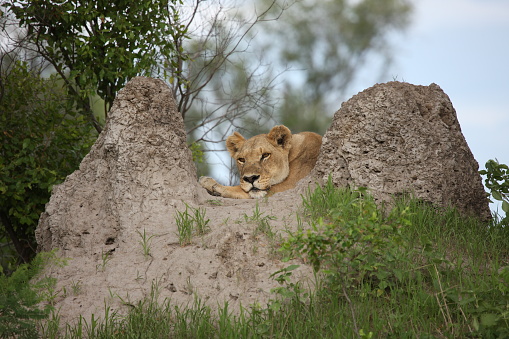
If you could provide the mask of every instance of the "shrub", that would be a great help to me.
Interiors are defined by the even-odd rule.
[[[49,199],[52,186],[63,181],[68,174],[77,169],[83,157],[89,150],[95,138],[90,126],[78,115],[74,111],[59,88],[56,76],[45,79],[33,73],[25,63],[16,62],[8,72],[3,69],[1,75],[5,89],[0,100],[0,161],[0,221],[3,226],[0,230],[0,243],[11,245],[15,248],[15,259],[25,263],[35,254],[35,242],[34,231],[40,215]],[[1,263],[6,271],[12,261]]]
[[[485,166],[486,170],[478,171],[482,175],[486,175],[485,186],[490,190],[492,198],[503,203],[501,205],[503,212],[504,210],[505,215],[500,222],[505,225],[509,225],[509,168],[506,164],[501,164],[496,160],[488,160]]]
[[[37,338],[36,320],[44,319],[48,316],[51,310],[50,304],[41,309],[36,305],[45,298],[44,294],[39,293],[39,288],[44,286],[46,282],[44,279],[35,284],[31,284],[30,281],[39,274],[47,261],[54,257],[54,253],[39,253],[30,264],[22,264],[9,276],[0,273],[0,337]]]
[[[326,277],[326,287],[330,289],[337,289],[344,294],[348,289],[368,280],[373,282],[377,285],[375,291],[380,294],[391,284],[394,277],[400,278],[402,273],[398,268],[398,263],[406,260],[406,243],[401,235],[401,228],[408,225],[407,209],[394,209],[386,216],[379,210],[374,200],[363,188],[355,190],[348,188],[336,189],[330,180],[324,187],[318,187],[304,199],[305,211],[311,216],[310,223],[311,228],[306,230],[302,229],[290,235],[282,246],[288,251],[298,254],[311,264],[316,272],[321,271]]]

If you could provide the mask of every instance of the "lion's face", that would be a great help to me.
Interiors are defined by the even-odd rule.
[[[236,132],[226,140],[227,148],[232,156],[236,161],[240,176],[240,185],[242,189],[249,194],[251,198],[260,198],[265,196],[272,186],[282,182],[289,176],[289,165],[288,156],[291,145],[290,142],[292,136],[290,130],[284,126],[276,126],[267,134],[258,135],[247,140]]]

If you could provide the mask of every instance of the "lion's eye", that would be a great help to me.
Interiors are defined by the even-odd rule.
[[[261,159],[263,160],[269,158],[271,154],[269,153],[263,153]]]
[[[244,164],[245,163],[245,159],[243,158],[238,158],[237,160],[240,164]]]

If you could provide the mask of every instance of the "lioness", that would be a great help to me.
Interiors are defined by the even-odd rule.
[[[237,132],[227,138],[226,146],[231,156],[236,160],[240,176],[240,186],[223,186],[210,177],[201,177],[199,183],[212,195],[238,199],[261,198],[270,193],[280,192],[293,188],[299,180],[306,176],[314,167],[321,147],[322,137],[314,132],[305,132],[294,134],[285,126],[281,125],[272,128],[269,133],[255,136],[247,140]]]

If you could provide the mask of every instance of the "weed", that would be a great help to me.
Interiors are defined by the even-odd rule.
[[[191,240],[194,229],[194,219],[191,214],[189,214],[188,210],[188,206],[186,203],[186,210],[181,212],[177,210],[175,218],[177,226],[178,232],[177,234],[179,238],[179,243],[181,246],[185,246],[191,243]]]
[[[111,259],[111,252],[109,251],[106,252],[102,251],[101,254],[101,261],[100,263],[96,265],[96,272],[104,272],[107,264]]]
[[[56,289],[56,285],[57,281],[56,278],[50,277],[44,277],[37,282],[37,287],[41,296],[43,300],[47,302],[53,307],[56,302],[56,300],[60,293]],[[65,288],[63,292],[65,296]]]
[[[407,226],[409,222],[406,217],[407,210],[395,210],[386,217],[379,211],[375,201],[362,190],[354,191],[348,189],[336,190],[330,180],[324,188],[318,187],[313,193],[304,199],[304,204],[310,213],[316,217],[316,209],[321,211],[319,218],[310,220],[311,229],[305,230],[301,229],[291,235],[282,246],[288,251],[296,253],[306,259],[313,267],[316,272],[322,270],[328,281],[329,286],[344,294],[346,290],[367,280],[376,280],[378,285],[377,294],[391,285],[399,263],[406,260],[405,242],[401,235],[401,228]],[[327,206],[327,210],[322,210],[323,206]]]
[[[193,209],[194,215],[194,220],[196,228],[197,234],[199,235],[203,235],[209,232],[210,230],[209,223],[210,219],[205,219],[205,212],[206,212],[204,208],[200,208],[196,209]]]
[[[256,226],[252,236],[257,237],[261,234],[264,234],[267,238],[269,242],[269,250],[272,256],[277,256],[278,252],[279,245],[281,240],[280,236],[273,231],[269,221],[277,219],[275,216],[264,215],[264,213],[260,211],[259,206],[257,201],[252,217],[247,215],[248,214],[244,214],[244,221],[247,223],[251,223],[256,225]],[[257,250],[257,247],[254,248]]]
[[[151,256],[150,251],[150,246],[152,238],[156,235],[147,236],[145,229],[143,229],[143,233],[137,230],[137,232],[140,236],[141,238],[140,243],[142,246],[143,251],[143,255],[146,257]]]
[[[81,280],[77,280],[79,281],[72,281],[71,286],[72,291],[75,296],[80,294],[82,289],[82,284]]]
[[[191,244],[191,240],[194,234],[203,235],[210,231],[209,222],[210,220],[205,218],[205,212],[206,212],[204,208],[195,208],[191,207],[187,204],[185,204],[186,207],[184,211],[176,211],[175,219],[177,226],[177,234],[179,238],[179,245],[184,246]]]

